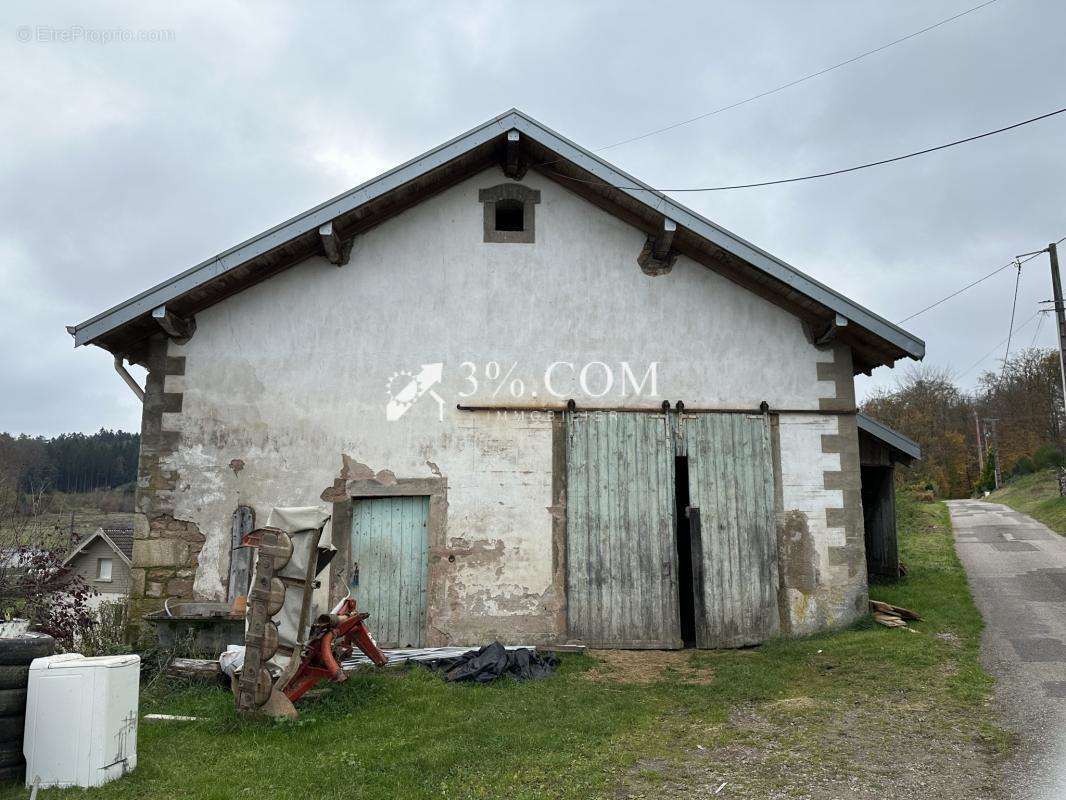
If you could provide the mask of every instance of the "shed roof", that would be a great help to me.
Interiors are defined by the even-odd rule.
[[[514,108],[445,143],[361,185],[194,266],[69,329],[77,345],[94,344],[136,362],[143,362],[147,338],[160,330],[151,312],[162,307],[178,316],[188,317],[323,250],[318,228],[330,222],[340,238],[348,240],[438,192],[507,158],[509,132],[519,134],[518,150],[522,163],[650,234],[658,234],[667,218],[677,225],[673,248],[798,315],[817,330],[836,328],[840,340],[852,346],[856,373],[906,357],[921,360],[926,348],[922,340],[624,172]]]
[[[859,430],[877,439],[896,453],[902,455],[907,462],[921,459],[921,450],[919,445],[911,439],[860,411],[857,415],[857,423]]]

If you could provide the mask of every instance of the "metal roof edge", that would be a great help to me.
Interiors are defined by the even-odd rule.
[[[516,109],[511,109],[358,186],[194,266],[73,327],[74,344],[78,347],[255,257],[373,199],[478,146],[509,129],[517,129],[593,175],[768,274],[892,344],[916,360],[924,358],[926,342],[747,241],[684,206]]]
[[[95,338],[157,307],[212,278],[350,210],[487,141],[510,127],[503,123],[515,113],[512,109],[398,166],[226,250],[74,326],[75,347],[89,343]]]
[[[858,412],[857,417],[857,423],[859,428],[895,449],[916,460],[921,460],[921,450],[920,445],[909,438],[863,412]]]
[[[675,221],[793,288],[898,346],[913,358],[921,360],[925,353],[925,341],[846,297],[787,263],[674,200],[519,111],[515,110],[515,114],[533,129],[523,131],[523,126],[517,126],[520,132],[546,134],[555,139],[555,147],[539,138],[541,143],[558,152],[562,149],[569,149],[581,155],[581,159],[565,156],[572,162]],[[642,188],[623,188],[618,185],[628,183]]]

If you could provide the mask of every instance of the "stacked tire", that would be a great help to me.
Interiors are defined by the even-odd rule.
[[[28,632],[15,637],[0,638],[0,783],[24,781],[25,769],[23,746],[27,692],[30,663],[35,659],[53,654],[55,642],[51,636],[42,633]]]

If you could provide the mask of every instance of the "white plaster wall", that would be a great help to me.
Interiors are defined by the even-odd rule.
[[[522,380],[524,403],[560,402],[545,393],[544,370],[554,362],[611,364],[615,387],[600,398],[584,396],[565,366],[556,370],[556,389],[589,405],[659,405],[663,399],[701,407],[755,407],[765,399],[772,407],[818,409],[818,397],[833,395],[833,384],[817,381],[816,361],[832,358],[806,342],[799,319],[682,256],[668,276],[646,277],[635,262],[646,236],[539,175],[530,172],[522,183],[540,190],[535,244],[483,244],[483,214],[477,191],[507,180],[494,168],[424,202],[356,239],[350,263],[341,269],[315,257],[198,314],[196,335],[184,346],[171,345],[169,356],[186,356],[185,376],[167,376],[165,390],[185,392],[182,413],[164,415],[164,429],[181,431],[183,446],[165,465],[180,472],[174,516],[194,521],[207,538],[194,584],[198,596],[223,598],[230,514],[239,501],[254,506],[262,523],[271,506],[319,504],[319,495],[337,476],[343,452],[375,469],[388,468],[401,478],[431,477],[434,464],[449,481],[448,539],[503,547],[503,558],[474,565],[455,564],[447,587],[450,603],[494,619],[524,619],[523,630],[542,629],[550,637],[552,621],[543,614],[551,605],[551,421],[456,411],[455,404],[512,402],[510,381]],[[821,455],[819,433],[836,421],[805,418],[781,424],[786,498],[818,519],[819,504],[840,505],[840,498],[818,490],[822,467],[836,457]],[[434,399],[424,395],[399,421],[385,421],[386,383],[394,372],[442,363],[443,422]],[[637,397],[621,391],[619,362],[627,362],[638,378],[655,362],[658,392]],[[489,361],[513,369],[505,386],[483,379]],[[463,362],[473,362],[481,384],[473,391]],[[836,533],[820,531],[821,553]],[[228,464],[239,457],[246,466],[236,475]]]
[[[844,505],[844,491],[824,488],[824,472],[841,470],[841,454],[822,452],[822,436],[839,433],[839,416],[783,415],[779,419],[782,514],[800,511],[806,519],[806,528],[813,545],[817,582],[824,587],[834,579],[829,560],[829,547],[845,545],[845,528],[828,526],[825,509],[840,508]],[[785,589],[794,632],[811,633],[820,625],[834,623],[842,610],[835,607],[825,593]]]

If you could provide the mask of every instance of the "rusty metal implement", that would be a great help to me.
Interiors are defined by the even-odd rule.
[[[364,622],[370,615],[366,612],[358,612],[355,600],[348,596],[333,613],[320,615],[312,625],[308,643],[304,648],[300,664],[292,676],[281,689],[287,698],[293,703],[322,679],[341,683],[348,677],[340,662],[350,657],[355,647],[362,651],[376,666],[381,667],[388,663],[388,659],[376,645]]]

